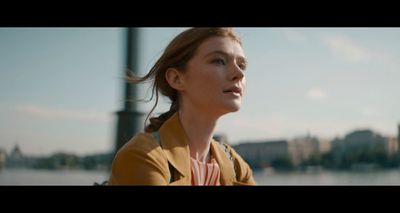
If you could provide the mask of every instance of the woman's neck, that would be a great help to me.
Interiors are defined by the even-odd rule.
[[[179,117],[186,135],[190,151],[190,156],[193,158],[203,162],[208,162],[210,159],[210,145],[211,141],[218,118],[218,117],[207,116],[204,112],[195,112],[194,110],[190,110],[179,109]]]

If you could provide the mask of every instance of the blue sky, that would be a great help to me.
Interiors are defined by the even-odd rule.
[[[247,73],[247,88],[242,108],[239,112],[226,115],[219,121],[217,132],[226,134],[232,144],[243,142],[298,137],[308,133],[323,138],[341,137],[356,129],[369,128],[386,136],[394,136],[398,133],[396,127],[400,120],[400,61],[400,28],[236,28],[242,39],[244,50],[249,62]],[[57,151],[63,151],[84,154],[110,151],[114,147],[116,112],[122,108],[122,77],[124,68],[125,46],[124,28],[0,28],[0,147],[9,151],[17,142],[25,153],[36,154],[47,154]],[[152,65],[168,43],[183,28],[142,28],[140,33],[140,73],[144,74]],[[139,109],[144,112],[148,111],[152,104],[139,103]],[[146,97],[146,84],[140,87],[141,97]],[[164,101],[157,111],[167,110],[167,105]]]

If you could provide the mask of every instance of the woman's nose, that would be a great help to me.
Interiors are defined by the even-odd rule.
[[[243,70],[236,64],[233,64],[231,69],[230,76],[230,80],[233,81],[238,81],[244,78],[245,75]]]

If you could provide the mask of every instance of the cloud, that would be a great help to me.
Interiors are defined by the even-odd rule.
[[[74,120],[94,122],[105,122],[108,118],[107,114],[100,112],[92,110],[79,110],[63,109],[46,106],[40,106],[29,104],[23,105],[15,105],[14,110],[18,113],[22,113],[26,114],[40,117],[45,118],[55,119],[68,120]]]
[[[327,98],[328,96],[328,94],[326,92],[319,88],[312,88],[308,90],[305,96],[306,96],[306,98],[314,100]]]
[[[286,39],[290,42],[297,43],[306,41],[306,37],[305,37],[304,33],[303,33],[299,30],[288,28],[279,28],[278,31],[282,32]]]
[[[348,38],[344,36],[327,36],[322,39],[323,42],[330,50],[335,56],[347,62],[354,63],[362,62],[367,61],[371,58],[371,55],[367,49],[356,45],[355,43]]]

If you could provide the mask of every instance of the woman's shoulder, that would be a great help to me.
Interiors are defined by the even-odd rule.
[[[168,162],[161,148],[151,134],[145,133],[138,133],[120,148],[113,160],[111,175],[108,182],[112,184],[139,185],[143,185],[156,184],[161,185],[165,183],[164,179],[167,179],[168,169]]]

